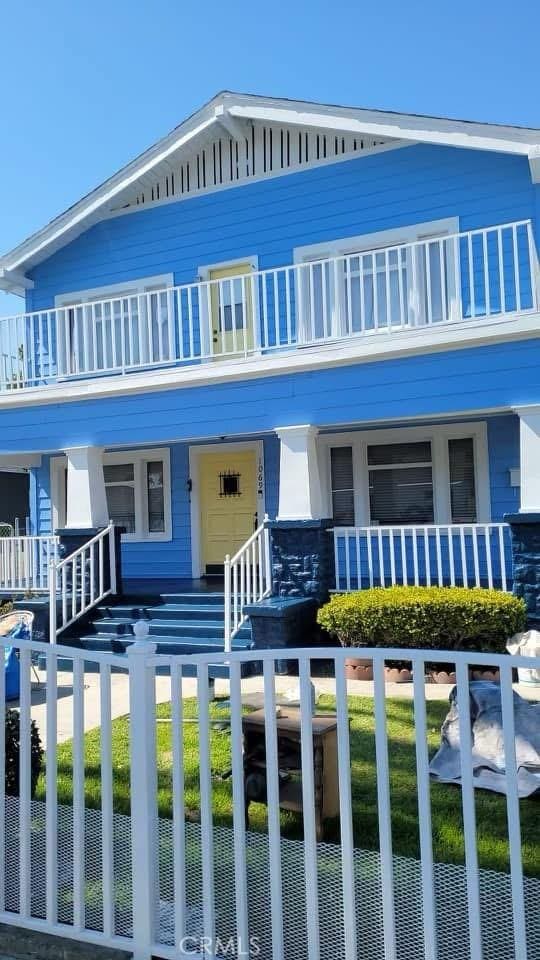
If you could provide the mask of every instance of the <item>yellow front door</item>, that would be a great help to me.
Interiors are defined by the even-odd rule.
[[[231,355],[252,350],[254,345],[253,318],[253,280],[248,277],[252,270],[250,263],[244,263],[209,271],[209,280],[218,282],[212,283],[210,289],[210,303],[212,338],[212,352],[214,356]]]
[[[200,471],[199,475],[202,560],[203,572],[217,572],[212,568],[222,567],[225,556],[234,554],[250,536],[257,524],[256,455],[254,451],[225,450],[223,452],[203,454],[200,458]]]

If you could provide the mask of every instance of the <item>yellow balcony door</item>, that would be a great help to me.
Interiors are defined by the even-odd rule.
[[[247,276],[253,272],[250,263],[243,263],[209,270],[208,279],[215,282],[210,284],[211,353],[215,356],[242,354],[252,350],[254,345],[253,286],[253,280]]]
[[[257,466],[255,451],[237,450],[224,448],[223,452],[201,454],[199,464],[200,516],[202,567],[204,572],[218,572],[214,568],[221,568],[226,554],[232,555],[240,548],[253,532],[257,524]]]

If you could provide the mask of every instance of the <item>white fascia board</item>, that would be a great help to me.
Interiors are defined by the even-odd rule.
[[[40,466],[42,461],[42,454],[18,453],[12,453],[10,454],[0,454],[0,470],[3,472],[18,472]]]
[[[292,108],[268,105],[260,106],[249,103],[229,106],[229,113],[234,117],[282,124],[286,123],[302,126],[316,126],[322,128],[372,136],[376,138],[397,138],[444,145],[509,153],[528,156],[532,142],[488,132],[478,131],[482,126],[473,123],[396,115],[391,119],[383,114],[375,114],[369,111],[350,111],[348,115],[314,107]]]
[[[540,146],[535,146],[529,149],[529,163],[531,175],[531,179],[534,184],[540,183]]]
[[[115,377],[105,377],[79,381],[65,381],[47,386],[34,387],[21,391],[10,391],[0,396],[0,409],[19,408],[44,404],[70,402],[175,389],[185,389],[284,374],[298,373],[330,368],[453,350],[459,350],[501,342],[536,338],[540,337],[540,314],[532,313],[518,317],[505,317],[471,328],[466,321],[424,331],[412,330],[389,336],[383,334],[367,339],[353,339],[316,346],[300,347],[286,354],[254,356],[248,359],[217,361],[200,366],[176,367],[136,373]]]

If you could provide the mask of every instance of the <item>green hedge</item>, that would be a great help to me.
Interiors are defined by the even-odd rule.
[[[338,639],[343,646],[360,647],[391,647],[505,652],[507,639],[526,626],[526,610],[524,601],[502,591],[451,587],[422,587],[397,586],[386,588],[376,588],[335,596],[319,610],[318,621],[321,626]]]

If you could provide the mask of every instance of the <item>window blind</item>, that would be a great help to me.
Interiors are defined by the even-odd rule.
[[[354,493],[352,447],[332,447],[330,452],[331,460],[332,513],[335,525],[346,526],[353,526],[355,521],[354,508]]]
[[[474,523],[477,519],[475,482],[474,444],[472,438],[449,439],[448,444],[451,506],[452,522],[457,523]]]

